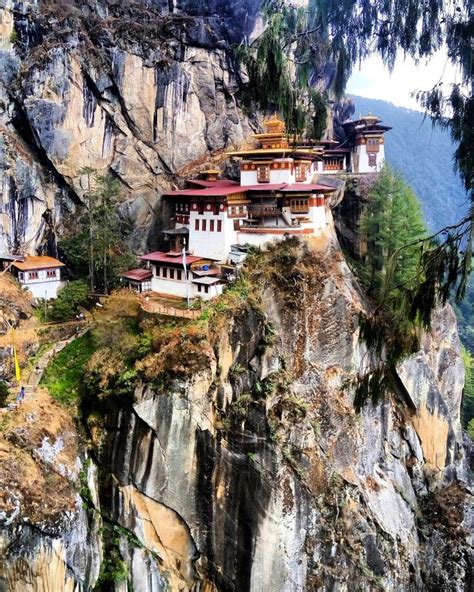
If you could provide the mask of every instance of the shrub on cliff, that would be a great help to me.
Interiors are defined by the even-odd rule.
[[[0,381],[0,407],[4,407],[6,403],[9,394],[9,390],[8,387],[4,381]]]
[[[78,307],[87,305],[90,297],[89,289],[87,283],[81,280],[71,282],[61,290],[59,291],[57,299],[54,300],[49,310],[48,315],[51,319],[61,321],[72,317],[78,312]]]

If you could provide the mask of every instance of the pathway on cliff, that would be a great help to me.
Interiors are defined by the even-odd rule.
[[[89,324],[87,324],[80,330],[67,339],[57,342],[40,357],[36,364],[36,367],[32,369],[24,386],[27,394],[32,391],[34,392],[38,386],[43,376],[45,370],[52,358],[61,351],[68,345],[78,338],[84,335],[90,328]]]
[[[68,338],[57,342],[41,355],[36,364],[31,370],[26,381],[24,379],[20,381],[20,385],[11,389],[11,391],[16,396],[20,386],[24,386],[25,390],[25,397],[28,398],[34,395],[42,378],[46,368],[51,360],[68,345],[78,338],[84,335],[90,328],[90,323],[83,323],[81,329]],[[18,404],[14,403],[9,406],[10,410],[16,408]]]

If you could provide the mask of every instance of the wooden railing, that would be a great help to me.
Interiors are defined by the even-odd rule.
[[[158,301],[144,298],[142,301],[142,309],[150,313],[195,320],[199,317],[202,311],[199,309],[194,310],[192,309],[185,309],[163,304]]]

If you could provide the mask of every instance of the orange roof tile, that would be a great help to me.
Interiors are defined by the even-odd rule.
[[[16,268],[22,271],[63,267],[66,265],[61,262],[53,257],[45,256],[26,256],[24,261],[19,262],[14,262],[13,265]]]

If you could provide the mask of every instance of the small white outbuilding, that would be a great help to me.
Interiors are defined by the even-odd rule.
[[[66,267],[63,263],[53,257],[45,256],[27,256],[21,261],[15,261],[12,266],[19,281],[22,287],[27,288],[32,294],[34,298],[39,298],[48,300],[56,298],[59,290],[66,284],[61,279],[61,268]]]

